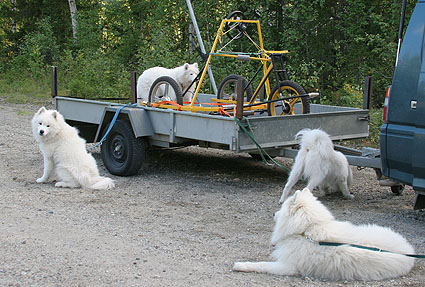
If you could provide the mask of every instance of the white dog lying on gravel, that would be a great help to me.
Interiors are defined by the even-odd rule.
[[[36,180],[39,183],[45,183],[54,170],[59,180],[55,185],[57,187],[68,187],[72,188],[81,186],[86,188],[97,189],[109,189],[114,187],[114,183],[111,178],[98,176],[99,174],[95,159],[86,151],[85,140],[79,137],[77,129],[67,124],[61,114],[55,110],[48,110],[43,107],[34,115],[32,122],[33,135],[40,145],[40,149],[43,154],[44,160],[44,172],[42,177]]]
[[[354,225],[349,222],[337,221],[324,205],[306,188],[297,192],[286,200],[279,211],[275,215],[275,224],[271,241],[275,249],[272,255],[274,262],[236,262],[233,267],[234,271],[250,272],[259,272],[283,275],[305,276],[330,280],[379,280],[401,276],[409,273],[414,264],[414,258],[406,256],[401,254],[413,254],[414,250],[404,237],[388,228],[372,225]],[[382,249],[382,252],[350,246],[347,244],[353,244]],[[337,246],[322,246],[317,242],[335,242],[344,244]]]
[[[289,195],[291,190],[301,177],[305,178],[308,182],[307,188],[312,191],[317,186],[322,193],[326,193],[328,188],[340,190],[346,198],[351,199],[354,197],[349,191],[349,187],[353,180],[352,175],[352,171],[345,156],[340,152],[335,150],[332,142],[328,134],[319,129],[309,130],[311,129],[303,129],[296,134],[296,139],[301,139],[300,150],[299,150],[280,199],[282,204]]]

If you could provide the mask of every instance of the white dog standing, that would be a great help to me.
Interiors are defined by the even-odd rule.
[[[349,187],[352,182],[352,171],[345,156],[340,152],[335,150],[332,142],[328,134],[319,129],[309,130],[311,129],[303,129],[296,134],[296,139],[301,139],[300,150],[299,150],[280,199],[280,203],[284,202],[293,187],[301,177],[305,178],[308,182],[307,188],[312,191],[317,186],[322,193],[326,193],[328,188],[340,190],[346,198],[351,199],[354,197],[349,191]]]
[[[35,139],[39,142],[41,151],[44,159],[44,172],[42,177],[37,179],[37,183],[45,183],[54,170],[59,180],[55,185],[57,187],[68,187],[72,188],[81,186],[86,188],[97,189],[109,189],[114,187],[114,183],[111,178],[98,176],[99,174],[95,159],[86,151],[85,140],[79,137],[77,129],[67,124],[61,114],[55,110],[48,110],[42,107],[34,116],[32,120],[32,128]]]
[[[404,237],[388,228],[375,225],[354,225],[349,222],[337,221],[324,205],[306,188],[302,191],[298,191],[286,200],[279,211],[275,215],[275,224],[271,240],[275,249],[272,255],[274,262],[236,262],[233,267],[234,271],[268,273],[278,275],[288,275],[310,277],[331,280],[379,280],[396,277],[408,274],[414,265],[414,258],[402,254],[413,254],[414,250]],[[354,247],[346,244],[355,244],[384,250],[389,252],[381,252]],[[321,246],[317,242],[329,242],[346,243],[339,246]]]
[[[183,92],[190,86],[190,88],[187,93],[183,95],[183,101],[191,101],[194,92],[196,88],[196,82],[191,86],[192,81],[195,79],[199,72],[199,68],[197,63],[191,64],[186,63],[183,65],[172,69],[168,69],[163,67],[153,67],[146,70],[139,76],[137,83],[137,93],[138,103],[143,102],[147,102],[149,95],[149,91],[151,87],[155,80],[162,76],[168,76],[172,78],[180,85],[182,92]]]

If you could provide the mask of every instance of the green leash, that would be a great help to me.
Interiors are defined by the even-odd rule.
[[[397,254],[406,256],[410,257],[419,258],[425,258],[425,255],[404,254],[396,253],[391,251],[379,249],[380,248],[369,247],[360,245],[352,244],[341,243],[331,242],[319,242],[317,243],[321,246],[331,246],[335,247],[340,246],[348,246],[362,249],[379,252],[383,252]]]
[[[242,124],[240,120],[235,117],[233,117],[234,120],[244,132],[251,140],[256,146],[263,161],[266,165],[269,165],[268,161],[266,160],[265,156],[276,165],[287,172],[289,175],[290,170],[277,162],[266,152],[256,140],[250,123],[248,119],[249,118],[243,117],[243,119],[247,124],[247,125],[249,129],[248,131],[245,126]]]

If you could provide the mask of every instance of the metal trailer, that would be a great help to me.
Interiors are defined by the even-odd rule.
[[[102,159],[107,169],[113,174],[126,176],[137,173],[143,162],[145,150],[150,147],[166,148],[195,145],[206,148],[217,148],[239,153],[248,153],[255,157],[259,153],[256,145],[252,140],[235,121],[232,117],[225,116],[132,105],[123,107],[123,105],[110,102],[54,96],[54,104],[56,108],[64,117],[69,124],[78,128],[82,137],[89,143],[99,142],[108,129],[115,115],[117,121],[101,146]],[[256,141],[270,156],[277,156],[294,158],[297,153],[294,135],[303,128],[319,128],[327,132],[334,141],[364,138],[368,136],[368,110],[353,108],[312,104],[311,113],[286,116],[251,115],[247,117]],[[381,167],[378,151],[370,150],[361,151],[339,147],[346,154],[351,165],[372,167],[380,171]],[[213,95],[200,94],[201,102],[209,102]],[[240,122],[246,126],[248,121],[244,118]]]

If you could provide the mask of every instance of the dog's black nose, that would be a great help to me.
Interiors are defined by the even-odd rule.
[[[45,134],[44,133],[44,130],[40,130],[39,133],[41,135]]]

